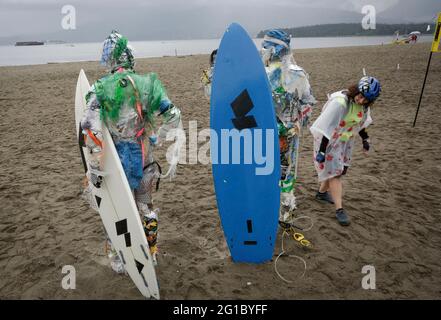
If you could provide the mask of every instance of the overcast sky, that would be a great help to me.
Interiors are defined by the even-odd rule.
[[[0,38],[37,40],[54,39],[73,41],[102,41],[111,30],[115,28],[132,40],[186,39],[203,38],[220,38],[226,26],[233,22],[240,22],[254,37],[260,30],[275,27],[292,27],[328,23],[353,22],[361,22],[363,16],[361,12],[363,5],[374,5],[377,12],[377,23],[431,22],[441,8],[441,0],[335,0],[331,1],[319,0],[152,0],[39,0],[0,0]],[[61,10],[64,5],[73,5],[76,10],[76,30],[64,31],[61,26],[62,15]]]

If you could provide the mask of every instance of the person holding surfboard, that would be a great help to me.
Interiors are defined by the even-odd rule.
[[[292,51],[290,47],[291,36],[282,30],[276,29],[272,29],[265,33],[262,45],[261,54],[264,63],[271,88],[278,126],[281,163],[281,207],[279,220],[282,226],[291,223],[293,217],[291,211],[296,208],[296,203],[294,193],[294,185],[297,178],[297,167],[300,137],[302,129],[306,127],[314,105],[316,101],[313,95],[306,71],[298,65],[294,59]]]
[[[203,70],[201,78],[201,81],[204,89],[204,93],[205,97],[209,100],[211,95],[211,83],[212,83],[214,67],[218,49],[216,49],[212,51],[210,55],[210,59],[209,64],[210,62],[210,67],[207,69]]]
[[[134,70],[135,63],[132,49],[128,43],[128,40],[116,31],[112,32],[104,42],[101,63],[108,68],[109,74],[95,82],[86,97],[87,105],[81,124],[86,140],[86,144],[93,155],[90,161],[90,166],[93,170],[89,178],[94,185],[99,184],[99,175],[92,173],[100,171],[103,146],[102,145],[101,125],[105,125],[110,132],[127,179],[134,196],[138,210],[143,220],[144,229],[153,257],[157,251],[157,211],[153,207],[152,193],[156,184],[157,188],[162,169],[153,157],[153,149],[160,141],[165,140],[167,134],[171,129],[182,128],[180,109],[173,104],[168,97],[165,89],[156,74],[137,75]],[[156,131],[155,120],[156,115],[161,115],[164,121],[162,126]],[[173,162],[169,171],[172,178],[175,174],[177,162]],[[111,264],[115,271],[122,272],[123,265],[116,266]]]
[[[346,174],[350,165],[352,152],[354,144],[354,136],[357,132],[362,139],[363,150],[366,154],[370,150],[369,139],[366,129],[372,122],[370,114],[370,107],[380,95],[381,89],[380,83],[375,77],[365,76],[355,85],[350,86],[347,90],[339,91],[331,94],[320,115],[313,124],[310,129],[314,139],[314,163],[318,176],[320,186],[315,199],[334,204],[336,209],[336,217],[341,226],[348,226],[350,222],[349,218],[342,205],[342,176]]]

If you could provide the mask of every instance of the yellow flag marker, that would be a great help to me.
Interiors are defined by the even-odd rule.
[[[428,62],[425,76],[420,96],[419,101],[414,120],[413,125],[414,128],[416,123],[416,122],[421,103],[422,98],[428,73],[433,52],[439,52],[441,48],[440,49],[441,28],[441,12],[438,12],[438,17],[435,28],[434,37],[432,44],[431,52],[430,53]]]
[[[440,49],[441,31],[441,11],[438,15],[438,19],[437,20],[436,25],[433,42],[432,43],[432,48],[431,52],[439,52],[441,48]]]

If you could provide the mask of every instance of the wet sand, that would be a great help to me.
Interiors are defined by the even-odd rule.
[[[301,248],[295,241],[284,239],[289,253],[305,258],[307,265],[306,275],[302,278],[303,267],[301,261],[291,258],[280,258],[278,270],[294,283],[286,284],[275,274],[273,261],[260,265],[234,264],[230,258],[218,217],[210,165],[194,164],[180,165],[174,182],[164,181],[155,196],[155,205],[161,208],[159,231],[159,266],[157,270],[161,299],[441,299],[441,157],[439,136],[441,125],[440,99],[441,60],[438,53],[434,55],[416,128],[411,128],[429,53],[429,43],[410,46],[379,46],[299,50],[295,52],[296,61],[309,72],[314,93],[319,102],[313,113],[313,120],[318,116],[328,94],[346,87],[362,77],[362,68],[382,81],[383,93],[371,112],[375,123],[369,129],[372,149],[368,158],[361,153],[361,140],[357,140],[352,166],[344,180],[344,204],[353,221],[350,227],[340,227],[336,221],[333,207],[313,200],[318,184],[312,161],[312,137],[307,131],[302,140],[297,214],[311,217],[315,226],[304,235],[314,244],[312,249]],[[1,137],[0,204],[0,299],[143,299],[128,276],[116,275],[110,268],[104,249],[104,233],[100,218],[81,197],[83,172],[74,127],[74,94],[79,70],[83,68],[91,82],[103,75],[103,69],[95,62],[84,62],[0,68],[0,127]],[[137,59],[137,73],[157,72],[174,103],[182,109],[185,129],[189,120],[197,120],[199,129],[209,127],[209,107],[200,85],[201,70],[208,65],[208,55]],[[63,265],[74,265],[77,276],[76,290],[65,291],[61,286]],[[376,290],[364,290],[361,285],[362,269],[366,264],[376,267]],[[157,149],[157,157],[163,164],[165,148]],[[280,232],[274,255],[280,252],[282,236]]]

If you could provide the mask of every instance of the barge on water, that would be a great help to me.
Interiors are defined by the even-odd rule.
[[[16,41],[15,46],[31,46],[40,45],[44,45],[44,42],[36,41],[25,41],[23,42],[17,42]]]

